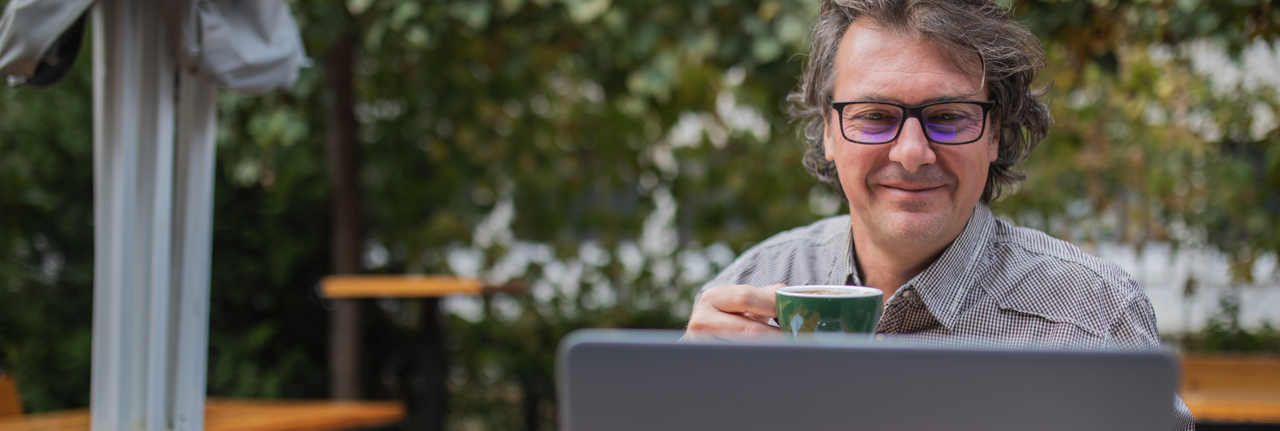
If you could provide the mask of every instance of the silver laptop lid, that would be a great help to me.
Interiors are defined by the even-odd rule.
[[[945,348],[874,342],[833,346],[764,341],[746,344],[678,344],[680,331],[582,330],[570,334],[561,344],[556,367],[561,429],[573,431],[606,430],[773,430],[796,429],[928,430],[1169,430],[1173,423],[1173,401],[1177,370],[1173,360],[1161,352],[1018,350],[989,347]]]

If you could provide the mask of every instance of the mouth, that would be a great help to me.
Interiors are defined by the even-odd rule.
[[[933,194],[944,190],[945,185],[913,184],[880,184],[880,187],[893,196],[908,199],[921,199],[926,198]]]
[[[943,188],[946,185],[924,184],[911,184],[907,183],[887,184],[882,183],[880,186],[887,188],[912,192],[917,191],[925,191]]]
[[[912,185],[904,184],[881,184],[881,186],[900,190],[911,191],[918,191],[935,189],[944,187],[941,185],[918,185],[910,184]]]

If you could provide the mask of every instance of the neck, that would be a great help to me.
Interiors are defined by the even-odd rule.
[[[886,300],[940,257],[945,250],[959,235],[963,229],[951,235],[945,235],[946,240],[933,243],[906,243],[902,241],[871,234],[865,230],[856,213],[853,213],[851,231],[855,256],[854,262],[863,285],[877,288],[883,291]]]

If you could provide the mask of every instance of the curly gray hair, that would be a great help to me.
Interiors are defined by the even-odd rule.
[[[1025,179],[1025,175],[1013,170],[1013,166],[1025,160],[1047,134],[1051,119],[1047,105],[1037,99],[1047,93],[1047,88],[1033,89],[1032,84],[1046,60],[1039,40],[1027,29],[1010,18],[1007,10],[987,0],[824,0],[817,23],[813,28],[812,48],[797,87],[788,95],[789,113],[793,121],[800,123],[802,136],[806,146],[804,166],[818,180],[834,188],[842,198],[847,200],[834,163],[826,159],[823,143],[825,121],[831,110],[836,52],[845,32],[855,20],[868,19],[884,30],[915,34],[941,42],[961,68],[983,78],[996,105],[992,122],[999,127],[1000,145],[997,159],[989,165],[988,177],[981,199],[987,204]],[[963,61],[975,57],[981,61],[982,71],[976,71],[972,61]]]

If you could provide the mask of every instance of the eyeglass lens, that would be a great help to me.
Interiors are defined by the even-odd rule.
[[[942,143],[961,143],[973,141],[979,138],[983,131],[985,118],[982,106],[974,104],[956,103],[946,103],[926,107],[923,111],[924,120],[922,126],[927,137],[932,141]],[[844,106],[842,113],[842,125],[845,137],[850,140],[865,143],[887,143],[897,136],[897,128],[904,124],[904,109],[898,106],[876,103],[859,103]]]

